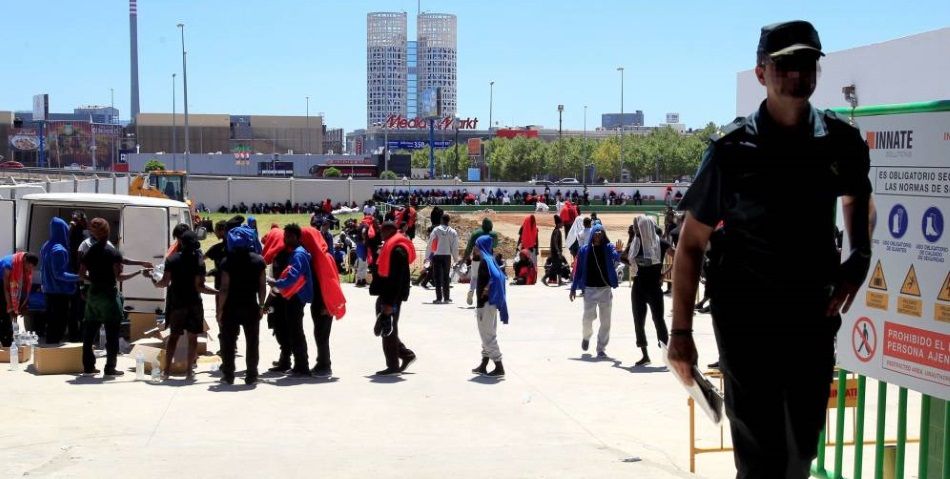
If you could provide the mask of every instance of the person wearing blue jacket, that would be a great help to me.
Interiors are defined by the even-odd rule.
[[[41,282],[46,302],[46,324],[45,339],[48,344],[59,344],[62,340],[67,328],[67,323],[70,317],[70,300],[75,293],[79,279],[78,275],[70,271],[69,228],[66,222],[62,218],[55,217],[50,220],[50,230],[49,239],[41,248]]]
[[[281,291],[286,299],[285,316],[285,322],[287,333],[294,359],[294,367],[291,373],[296,376],[309,376],[307,345],[303,328],[304,306],[313,301],[313,282],[311,266],[311,256],[300,242],[302,231],[298,224],[289,224],[284,227],[284,245],[291,253],[287,267],[283,273],[273,272],[279,278],[267,280],[269,285]],[[287,298],[291,291],[295,294]]]
[[[602,224],[596,223],[592,228],[586,245],[579,250],[576,262],[576,268],[569,298],[573,303],[578,289],[582,290],[584,304],[582,349],[586,351],[589,347],[589,342],[593,332],[593,321],[599,314],[600,324],[597,341],[597,358],[607,358],[605,349],[609,341],[611,322],[612,298],[612,289],[618,287],[616,267],[620,257],[616,247],[610,243]]]

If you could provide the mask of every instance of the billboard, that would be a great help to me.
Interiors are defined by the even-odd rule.
[[[946,160],[950,155],[950,102],[935,102],[936,111],[926,111],[925,105],[917,105],[915,109],[895,107],[881,115],[886,108],[877,108],[875,116],[858,117],[856,121],[868,143],[871,161],[870,176],[878,220],[873,232],[871,268],[866,282],[858,292],[850,311],[842,316],[843,322],[836,339],[839,362],[845,369],[950,401],[950,269],[950,251],[945,229],[950,211],[950,165]]]
[[[401,150],[418,150],[423,149],[428,146],[428,142],[419,140],[414,140],[410,141],[406,140],[390,140],[387,144],[389,149],[392,151]],[[446,140],[436,140],[434,144],[436,149],[441,149],[450,148],[454,142]]]
[[[294,173],[294,165],[292,161],[262,161],[258,163],[258,176],[285,177],[292,177]]]
[[[437,87],[431,87],[426,89],[422,92],[421,105],[421,110],[420,115],[424,118],[437,118],[442,115],[441,94],[441,88]]]
[[[44,121],[48,119],[49,115],[48,116],[49,109],[48,94],[38,94],[33,96],[33,121]]]

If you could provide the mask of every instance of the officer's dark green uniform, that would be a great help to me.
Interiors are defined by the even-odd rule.
[[[808,464],[816,454],[834,366],[834,336],[840,325],[840,317],[827,317],[825,313],[841,260],[835,244],[835,206],[838,196],[849,195],[867,199],[870,193],[868,149],[858,130],[832,112],[811,108],[807,125],[795,132],[780,129],[769,115],[764,102],[756,112],[727,126],[707,149],[695,180],[678,207],[712,228],[722,221],[724,226],[712,234],[713,262],[708,273],[713,321],[725,380],[725,399],[735,450],[738,477],[807,477]]]

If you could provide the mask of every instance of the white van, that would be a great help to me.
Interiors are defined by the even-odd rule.
[[[27,250],[38,254],[44,242],[48,239],[50,221],[55,215],[69,222],[72,213],[77,210],[83,211],[89,219],[101,217],[107,220],[111,225],[110,239],[126,258],[161,263],[171,242],[171,232],[175,226],[182,223],[192,225],[188,207],[185,203],[164,199],[123,195],[80,193],[44,193],[24,195],[17,203],[0,199],[0,220],[13,214],[16,234],[15,243],[17,250]],[[164,310],[165,290],[153,287],[149,278],[137,276],[120,285],[124,297],[126,310],[133,312],[153,313]],[[10,236],[0,231],[0,251],[7,251],[6,243]]]

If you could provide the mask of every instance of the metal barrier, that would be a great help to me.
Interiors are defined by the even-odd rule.
[[[844,446],[854,446],[854,461],[851,479],[862,479],[863,472],[864,447],[869,442],[865,440],[866,386],[867,378],[838,368],[837,375],[837,393],[835,401],[835,436],[833,442],[827,439],[827,427],[820,433],[817,459],[811,469],[811,476],[820,479],[844,479]],[[908,389],[898,388],[897,438],[885,439],[887,392],[887,383],[879,381],[874,450],[874,479],[889,477],[904,479],[905,473],[906,444],[919,443],[917,478],[926,479],[929,473],[928,452],[929,448],[931,396],[922,395],[921,402],[920,438],[907,437],[907,415]],[[689,412],[690,472],[696,472],[696,456],[700,454],[733,451],[732,447],[725,446],[724,425],[719,426],[719,447],[696,447],[695,403],[690,397],[688,401]],[[943,464],[942,478],[950,478],[950,402],[947,403],[944,421]],[[885,446],[895,446],[894,476],[885,475]],[[853,439],[845,440],[846,411],[849,407],[853,409]],[[853,407],[848,405],[848,374],[858,387]],[[833,463],[831,472],[826,467],[828,447],[833,448]],[[706,373],[710,378],[718,378],[722,390],[722,374],[716,371]]]

